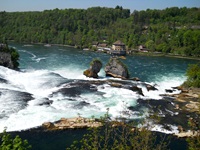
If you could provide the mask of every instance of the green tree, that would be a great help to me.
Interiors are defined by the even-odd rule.
[[[156,50],[155,49],[155,45],[153,40],[150,40],[145,43],[146,47],[152,51]]]
[[[120,121],[116,119],[116,121],[110,121],[109,118],[110,117],[107,110],[107,113],[101,119],[101,121],[103,125],[103,127],[93,128],[89,129],[89,133],[85,135],[84,136],[80,142],[76,141],[66,150],[101,150],[99,149],[106,150],[153,150],[151,149],[158,150],[164,150],[168,147],[167,146],[166,142],[164,142],[165,138],[162,138],[158,144],[155,143],[156,139],[156,136],[150,131],[144,128],[138,129],[133,127],[133,125],[125,122],[128,121],[124,118]],[[124,113],[128,113],[125,110]]]
[[[0,145],[1,143],[0,148],[0,150],[27,150],[31,149],[31,144],[30,146],[27,140],[22,140],[18,135],[14,138],[10,137],[12,136],[5,131],[7,130],[4,130],[4,132],[0,134],[0,138],[1,140]]]
[[[187,70],[186,75],[187,75],[187,79],[184,83],[183,85],[189,87],[195,87],[200,88],[200,64],[192,64],[194,65],[190,65]]]
[[[98,7],[94,7],[86,9],[67,9],[61,10],[57,9],[51,10],[47,10],[40,12],[0,12],[0,39],[13,40],[20,42],[32,42],[36,43],[39,42],[44,43],[76,45],[79,48],[87,46],[94,41],[101,42],[104,38],[110,44],[119,39],[124,41],[129,48],[137,48],[140,44],[144,45],[146,43],[150,47],[161,52],[179,54],[189,56],[195,56],[199,57],[200,53],[200,32],[199,28],[200,20],[200,8],[188,8],[184,7],[182,8],[174,7],[161,10],[150,10],[150,9],[139,11],[134,10],[131,15],[129,9],[125,9],[120,6],[114,8]],[[179,50],[186,49],[185,53]],[[154,41],[154,44],[152,45],[150,41]]]

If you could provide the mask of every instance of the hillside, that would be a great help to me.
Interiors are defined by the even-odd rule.
[[[187,7],[179,8],[177,7],[167,8],[163,10],[152,10],[148,9],[145,11],[134,11],[131,13],[129,9],[124,9],[119,6],[115,8],[96,7],[85,9],[67,9],[61,10],[57,9],[51,10],[47,10],[40,12],[0,12],[0,39],[6,38],[8,40],[14,40],[18,42],[49,43],[69,45],[81,47],[90,47],[94,41],[105,42],[110,45],[117,40],[121,40],[127,45],[129,49],[134,49],[141,45],[145,45],[149,50],[154,51],[177,54],[187,56],[200,56],[200,8],[185,8]]]

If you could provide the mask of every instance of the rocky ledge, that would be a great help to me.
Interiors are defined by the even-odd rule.
[[[176,101],[178,101],[180,105],[179,107],[179,105],[175,106],[178,108],[176,109],[182,109],[192,112],[199,112],[200,110],[200,88],[189,88],[179,87],[177,88],[182,91],[181,92],[180,94],[172,95],[175,97]]]
[[[67,118],[62,118],[58,121],[54,123],[50,122],[46,122],[42,124],[42,126],[44,129],[49,131],[56,130],[72,129],[83,128],[98,127],[102,126],[101,122],[98,121],[94,119],[90,119],[81,117],[75,117],[77,118],[73,118],[65,119]]]
[[[188,116],[190,113],[194,113],[196,114],[196,118],[194,118],[190,117],[188,121],[192,126],[192,127],[196,129],[186,131],[182,130],[179,130],[180,132],[176,134],[175,135],[175,136],[180,137],[189,137],[200,136],[200,129],[198,128],[200,124],[200,115],[199,117],[200,111],[200,88],[189,88],[179,87],[177,88],[182,91],[181,92],[180,94],[172,95],[174,96],[176,101],[177,101],[176,108],[180,110],[182,110],[188,112]]]

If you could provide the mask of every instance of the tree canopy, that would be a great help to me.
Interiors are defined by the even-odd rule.
[[[177,7],[167,8],[163,10],[150,9],[139,11],[134,11],[131,13],[129,9],[125,9],[119,5],[114,8],[98,7],[94,7],[86,9],[65,9],[61,10],[57,9],[51,10],[47,10],[40,12],[0,12],[0,39],[14,40],[18,42],[37,43],[49,43],[70,45],[82,47],[90,47],[94,41],[100,42],[105,41],[109,44],[111,44],[117,40],[121,40],[131,49],[137,48],[140,45],[144,45],[152,51],[157,51],[165,53],[170,53],[191,56],[200,56],[200,8],[185,8],[187,7],[179,8]]]

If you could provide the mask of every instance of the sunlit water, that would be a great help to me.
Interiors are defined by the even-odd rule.
[[[109,84],[91,85],[87,90],[79,84],[82,81],[98,80],[85,77],[82,72],[88,68],[90,61],[94,58],[100,58],[103,63],[103,67],[99,74],[99,81],[104,81],[110,79],[106,77],[103,69],[110,57],[110,55],[102,53],[97,53],[85,51],[67,47],[57,47],[59,46],[45,47],[42,45],[35,45],[26,47],[21,44],[15,44],[11,43],[10,46],[16,47],[20,54],[20,71],[16,71],[0,66],[0,131],[2,131],[6,126],[8,131],[14,131],[27,129],[39,126],[43,123],[49,121],[56,121],[63,117],[67,118],[76,117],[80,115],[84,117],[99,117],[105,114],[108,107],[111,118],[120,117],[123,110],[131,106],[137,107],[138,104],[137,99],[161,99],[160,94],[165,94],[165,89],[170,89],[183,83],[186,79],[185,74],[188,65],[197,61],[192,60],[162,57],[134,56],[127,56],[127,59],[122,61],[127,65],[131,75],[131,77],[139,77],[141,82],[136,83],[143,91],[144,96],[139,95],[135,92],[124,88],[111,87]],[[144,106],[138,116],[138,112],[130,111],[130,118],[133,119],[144,118],[148,115],[148,111]],[[157,86],[158,91],[149,91],[144,87],[142,83],[146,83]],[[174,93],[178,93],[180,91],[174,91]]]

